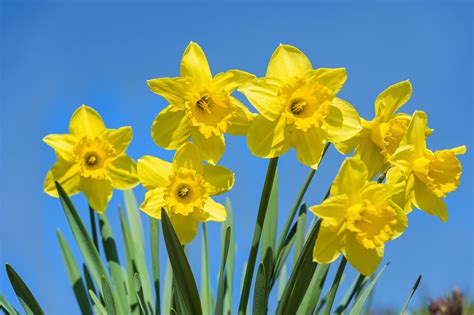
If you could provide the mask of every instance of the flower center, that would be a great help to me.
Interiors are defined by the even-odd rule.
[[[207,95],[205,95],[201,97],[196,103],[197,108],[198,108],[202,111],[204,111],[209,114],[211,113],[211,100],[209,96]]]
[[[190,188],[188,185],[184,184],[178,188],[177,193],[178,197],[183,199],[190,196],[191,193]]]
[[[94,167],[98,161],[98,157],[97,156],[94,152],[89,154],[85,156],[86,165],[90,167]]]
[[[179,170],[175,170],[169,178],[170,182],[165,192],[164,199],[167,204],[167,208],[176,213],[184,215],[188,215],[193,212],[202,209],[208,196],[204,180],[200,174],[196,173],[196,171],[182,168],[177,169]]]
[[[109,161],[115,157],[115,148],[107,142],[97,137],[92,138],[88,137],[83,137],[77,144],[74,150],[77,163],[79,163],[82,176],[98,179],[105,179],[107,176],[107,170]]]
[[[295,115],[300,115],[304,110],[304,109],[308,104],[308,103],[305,99],[301,98],[298,97],[290,101],[290,111]]]

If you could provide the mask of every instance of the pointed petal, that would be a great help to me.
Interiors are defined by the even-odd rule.
[[[85,195],[88,201],[90,206],[95,210],[100,213],[105,213],[108,203],[112,197],[113,186],[111,180],[101,180],[89,178],[81,177],[80,181],[81,185],[81,190]]]
[[[333,95],[336,95],[340,90],[344,84],[347,78],[347,73],[345,68],[319,68],[312,71],[308,74],[308,78],[313,81],[315,81],[328,88],[333,92]]]
[[[323,153],[324,149],[325,139],[325,134],[320,128],[312,127],[306,131],[295,128],[290,129],[289,134],[290,143],[296,150],[298,159],[301,163],[314,169],[317,169]]]
[[[144,156],[138,160],[137,170],[139,179],[141,183],[146,189],[151,190],[160,187],[166,186],[169,182],[169,177],[172,172],[172,164],[168,162],[153,156]]]
[[[368,249],[362,246],[356,239],[354,233],[348,233],[346,240],[345,255],[350,264],[362,274],[366,276],[369,276],[375,272],[382,259],[384,251],[383,247],[380,248]]]
[[[364,162],[367,167],[368,171],[368,179],[371,180],[373,179],[375,175],[385,170],[386,164],[380,148],[372,141],[370,137],[364,137],[360,139],[359,145],[356,149],[354,156],[358,158]]]
[[[207,221],[211,220],[212,221],[222,222],[226,220],[227,215],[225,207],[221,204],[216,202],[211,198],[209,197],[206,202],[204,206],[204,212],[208,213],[209,217]]]
[[[177,109],[172,105],[170,105],[158,114],[153,123],[151,130],[152,137],[156,145],[169,150],[174,150],[178,148],[190,138],[190,127],[184,110]]]
[[[266,76],[270,78],[275,78],[283,80],[286,80],[292,77],[302,77],[308,72],[312,70],[312,66],[311,63],[304,53],[303,54],[300,50],[293,46],[287,45],[280,45],[276,49],[271,57],[267,70]]]
[[[284,117],[281,117],[273,121],[268,120],[261,115],[258,115],[251,124],[248,130],[247,137],[247,144],[253,155],[264,158],[272,158],[283,154],[288,151],[290,147],[288,142],[285,138],[285,132],[286,122]]]
[[[74,150],[77,140],[75,136],[68,134],[51,134],[46,136],[43,140],[44,142],[54,149],[58,157],[66,161],[73,162],[75,159],[74,154]]]
[[[126,127],[122,127],[118,129],[104,129],[101,134],[104,140],[105,140],[115,148],[117,156],[125,152],[129,144],[131,143],[133,135],[131,127],[127,126]]]
[[[69,132],[78,138],[80,138],[84,136],[88,136],[92,137],[97,135],[105,129],[105,125],[102,119],[98,113],[92,108],[85,105],[81,105],[74,113],[71,118],[69,126]]]
[[[342,235],[337,230],[321,225],[318,234],[313,251],[313,260],[319,263],[327,264],[332,262],[336,260],[340,256],[341,252],[341,247]]]
[[[386,203],[391,197],[399,193],[401,193],[404,187],[403,185],[390,185],[373,182],[371,182],[364,186],[361,192],[361,198],[363,199],[370,200],[374,205]]]
[[[375,101],[375,112],[377,117],[381,116],[383,121],[387,121],[394,113],[410,99],[412,92],[412,84],[407,80],[395,84],[389,87],[381,93],[378,96]]]
[[[335,179],[331,187],[331,195],[334,196],[346,194],[350,202],[353,200],[358,200],[361,191],[364,186],[368,181],[367,176],[368,173],[365,164],[360,160],[356,158],[346,158],[341,167],[338,174]]]
[[[157,219],[161,219],[161,208],[165,207],[164,194],[164,190],[163,186],[158,188],[147,191],[145,195],[145,199],[141,205],[140,204],[140,209],[148,215],[152,217]]]
[[[61,159],[58,159],[51,169],[49,170],[44,183],[44,191],[49,195],[54,197],[58,197],[58,195],[54,181],[57,181],[63,188],[69,197],[76,194],[80,191],[80,172],[79,165],[73,162],[72,163]]]
[[[246,135],[249,127],[252,122],[256,116],[256,114],[250,112],[249,109],[238,100],[232,97],[231,96],[231,101],[235,107],[235,112],[234,117],[231,118],[230,123],[227,129],[227,132],[232,135]]]
[[[184,110],[186,100],[186,96],[188,92],[192,85],[190,79],[186,78],[179,77],[177,78],[162,78],[152,79],[147,81],[148,86],[151,91],[161,96],[176,107]]]
[[[426,138],[425,131],[427,128],[427,117],[425,112],[421,111],[416,111],[413,115],[413,117],[408,127],[407,134],[407,143],[414,146],[417,155],[423,155],[426,149]]]
[[[202,160],[203,160],[201,152],[195,144],[187,142],[178,149],[175,154],[173,160],[173,169],[184,168],[190,170],[195,170],[202,175],[204,169],[203,168]]]
[[[230,190],[234,184],[234,174],[228,169],[224,167],[216,165],[204,165],[204,169],[203,176],[208,185],[208,193],[211,195],[219,195]]]
[[[183,77],[191,77],[196,85],[199,87],[211,86],[210,85],[212,81],[212,76],[210,68],[206,57],[202,49],[197,43],[191,42],[186,49],[183,55],[181,62],[180,75]]]
[[[357,112],[352,105],[347,102],[343,100],[338,98],[334,98],[329,113],[326,117],[324,127],[328,134],[328,141],[337,143],[348,140],[358,134],[362,129],[360,118]]]
[[[173,227],[176,233],[181,244],[184,245],[190,243],[194,239],[197,234],[199,221],[196,220],[193,215],[184,215],[172,213],[168,213]]]
[[[229,71],[218,73],[214,78],[212,82],[214,89],[218,91],[222,90],[228,93],[232,93],[236,89],[242,85],[242,84],[255,78],[255,75],[249,73],[244,71],[238,70],[229,70]]]
[[[348,199],[346,195],[339,195],[337,196],[332,196],[323,201],[323,203],[319,205],[310,207],[309,210],[313,212],[317,216],[323,219],[326,224],[333,226],[339,226],[346,217],[346,211],[348,207]]]
[[[444,201],[428,190],[424,183],[415,178],[414,189],[414,201],[415,207],[431,215],[435,215],[439,217],[442,222],[446,222],[448,218],[448,214],[446,205]]]
[[[199,132],[198,128],[191,128],[191,137],[193,142],[198,149],[201,153],[202,159],[212,164],[216,164],[221,158],[225,150],[225,143],[223,134],[219,135],[212,135],[208,138]]]
[[[239,92],[243,93],[251,104],[257,109],[259,113],[269,120],[274,120],[280,117],[280,114],[283,108],[283,104],[281,104],[278,95],[279,87],[271,82],[270,80],[263,78],[258,78],[250,81],[239,88]]]
[[[108,174],[112,181],[113,188],[124,190],[134,188],[139,182],[137,171],[137,165],[133,159],[125,155],[122,155],[118,157],[109,165]]]

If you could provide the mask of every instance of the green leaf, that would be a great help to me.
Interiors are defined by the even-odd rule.
[[[326,304],[325,315],[330,315],[331,311],[337,291],[347,263],[347,259],[343,256],[342,257],[340,263],[333,282],[329,292],[328,299],[327,297]]]
[[[169,261],[168,259],[166,266],[165,280],[164,284],[163,295],[164,293],[163,302],[163,308],[162,313],[165,314],[170,314],[171,310],[172,302],[172,286],[173,278],[171,266]]]
[[[159,253],[159,220],[154,218],[150,217],[150,242],[152,261],[152,269],[154,282],[155,292],[155,314],[158,315],[160,314],[160,276]]]
[[[265,315],[267,310],[267,297],[268,299],[267,285],[268,283],[264,263],[260,263],[257,273],[255,286],[254,288],[254,292],[253,309],[252,314],[259,315]]]
[[[287,269],[286,264],[284,264],[279,275],[279,280],[277,296],[278,296],[278,301],[281,299],[284,289],[287,283]]]
[[[95,294],[96,292],[96,290],[93,282],[92,277],[86,265],[84,263],[83,266],[83,271],[84,279],[86,284],[87,290],[88,291],[92,290]]]
[[[220,315],[223,314],[223,304],[224,295],[225,271],[226,265],[229,249],[231,234],[231,228],[229,225],[226,230],[224,246],[223,252],[222,250],[221,255],[221,264],[218,279],[218,287],[214,314]]]
[[[108,282],[105,277],[102,277],[102,281],[101,282],[104,299],[105,303],[105,307],[108,315],[113,315],[117,314],[116,306],[115,304],[113,295],[112,290]]]
[[[133,241],[134,261],[138,272],[141,278],[141,282],[146,303],[146,308],[153,314],[153,295],[150,281],[150,277],[147,266],[144,245],[144,235],[142,222],[140,216],[140,214],[136,200],[132,190],[126,190],[124,193],[125,206],[128,219],[130,223],[131,238]]]
[[[162,209],[161,214],[161,218],[163,233],[168,254],[173,271],[174,279],[180,293],[183,297],[183,301],[188,311],[197,315],[202,314],[202,311],[197,286],[188,261],[181,245],[165,210]]]
[[[108,315],[106,310],[98,298],[94,291],[90,290],[89,289],[89,294],[93,302],[93,304],[95,312],[96,313],[104,315]]]
[[[305,240],[306,226],[306,215],[307,211],[306,204],[302,204],[300,208],[300,213],[297,222],[296,232],[295,239],[294,255],[293,262],[293,268],[303,248]]]
[[[213,299],[211,290],[210,277],[209,265],[208,248],[208,239],[207,232],[206,223],[202,222],[202,240],[201,263],[201,302],[202,306],[203,314],[211,314],[213,303]]]
[[[81,314],[92,314],[92,310],[86,289],[79,270],[77,265],[75,261],[69,246],[63,236],[60,230],[58,228],[57,232],[57,236],[66,268],[69,279],[73,289],[74,294],[81,311]]]
[[[329,270],[330,264],[318,264],[315,272],[313,275],[310,283],[306,293],[298,309],[298,314],[313,314],[314,310],[315,310],[321,295],[322,290]]]
[[[227,216],[226,221],[222,224],[221,231],[221,256],[225,248],[225,235],[227,230],[227,226],[231,228],[230,242],[228,251],[225,278],[224,314],[231,314],[233,309],[232,304],[232,299],[234,279],[235,261],[235,235],[233,223],[233,212],[230,200],[226,197],[225,206],[227,212]]]
[[[274,253],[275,251],[276,236],[278,220],[278,171],[276,171],[271,190],[265,219],[263,226],[262,235],[262,240],[261,249],[262,257],[264,257],[269,249]],[[271,270],[270,268],[266,270]]]
[[[422,275],[419,275],[413,286],[413,287],[402,309],[400,313],[401,315],[405,314],[408,307],[410,301],[412,297],[416,291],[418,287],[420,282],[421,282]]]
[[[6,314],[7,315],[18,315],[19,313],[6,299],[1,293],[0,296],[0,310],[3,310]]]
[[[276,260],[272,277],[270,288],[273,288],[274,285],[289,254],[295,241],[296,230],[297,228],[297,224],[294,224],[290,231],[289,230],[288,236],[284,243],[283,244],[278,256],[277,255]]]
[[[120,263],[117,249],[116,244],[113,233],[111,229],[110,224],[105,214],[99,214],[99,225],[102,238],[102,242],[111,276],[112,281],[117,292],[119,305],[116,306],[121,310],[120,313],[123,314],[130,314],[130,309],[127,300],[126,283]]]
[[[364,275],[360,274],[359,275],[354,281],[349,289],[337,308],[336,309],[335,313],[338,314],[342,314],[348,307],[352,300],[360,291],[364,283],[364,281],[366,277]]]
[[[381,275],[389,264],[388,262],[379,272],[373,280],[369,283],[367,287],[363,292],[357,299],[354,304],[350,312],[350,315],[362,314],[361,313],[362,311],[365,303],[372,291],[375,286]]]
[[[148,314],[148,312],[145,306],[145,302],[143,294],[142,286],[140,277],[138,273],[135,273],[134,276],[134,286],[136,291],[135,293],[137,297],[139,304],[141,312],[141,314]]]
[[[39,315],[44,314],[44,313],[39,304],[27,286],[13,268],[8,264],[6,264],[6,269],[8,277],[13,288],[23,308],[28,315],[30,314]]]

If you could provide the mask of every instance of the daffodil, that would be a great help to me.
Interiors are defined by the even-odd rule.
[[[197,233],[199,222],[214,221],[223,222],[226,218],[226,211],[223,205],[214,201],[211,196],[219,195],[231,189],[234,183],[234,176],[232,172],[221,166],[202,164],[202,156],[196,145],[188,142],[176,151],[172,164],[152,156],[145,156],[138,160],[138,175],[143,186],[148,190],[140,209],[152,217],[161,219],[161,209],[164,208],[169,217],[181,243],[186,244],[192,241]]]
[[[412,90],[412,84],[408,81],[402,81],[391,86],[378,95],[375,101],[375,118],[370,121],[361,119],[363,128],[360,132],[350,139],[344,142],[336,144],[336,148],[345,155],[355,149],[354,155],[363,161],[369,169],[369,178],[373,178],[376,174],[385,171],[389,165],[388,161],[397,148],[401,145],[405,136],[411,119],[410,115],[403,113],[395,113],[411,98]],[[427,129],[427,135],[431,131]]]
[[[122,127],[118,129],[107,129],[100,115],[90,107],[82,105],[73,114],[69,124],[69,134],[52,134],[45,137],[43,141],[54,149],[57,156],[57,161],[49,171],[46,177],[44,185],[44,191],[51,196],[58,197],[54,182],[58,182],[70,196],[82,191],[93,209],[101,213],[105,212],[108,203],[112,196],[113,188],[122,189],[130,189],[138,184],[136,164],[125,152],[132,139],[132,132],[131,127]]]
[[[260,113],[250,125],[247,135],[247,143],[251,152],[258,157],[271,158],[282,155],[292,147],[296,149],[298,159],[302,163],[313,168],[317,168],[326,142],[340,142],[351,138],[361,130],[359,115],[349,103],[336,97],[346,79],[346,70],[342,68],[327,69],[327,68],[313,69],[310,61],[302,52],[293,46],[285,45],[280,45],[272,55],[267,70],[266,77],[252,80],[242,86],[239,90]]]
[[[344,162],[330,190],[331,196],[320,205],[311,207],[310,210],[323,220],[322,221],[313,252],[313,259],[320,263],[329,263],[335,261],[342,253],[357,270],[364,275],[370,275],[375,271],[383,256],[385,243],[398,237],[407,228],[407,217],[403,210],[389,199],[402,189],[402,185],[394,186],[369,181],[367,168],[363,162],[356,158],[348,158]]]
[[[456,155],[463,154],[467,151],[465,146],[460,146],[452,149],[440,150],[434,152],[426,148],[426,137],[425,132],[427,124],[427,115],[423,112],[419,111],[414,114],[411,122],[408,128],[407,135],[406,145],[402,146],[396,150],[390,161],[395,166],[394,170],[389,173],[389,179],[393,182],[406,182],[406,188],[401,199],[406,201],[405,208],[411,209],[415,207],[422,210],[431,215],[437,215],[444,223],[448,218],[448,214],[446,205],[443,199],[447,194],[456,190],[460,183],[460,179],[462,172],[462,165]]]
[[[254,116],[240,101],[230,94],[243,83],[253,78],[254,75],[238,70],[230,70],[226,72],[219,73],[213,77],[208,62],[204,53],[198,44],[191,42],[185,51],[181,61],[180,77],[174,78],[161,78],[149,80],[148,85],[151,91],[163,97],[170,103],[154,120],[151,131],[154,142],[162,148],[173,150],[178,148],[191,138],[203,154],[204,159],[215,165],[221,157],[225,148],[224,133],[229,133],[233,135],[245,135],[249,124]]]

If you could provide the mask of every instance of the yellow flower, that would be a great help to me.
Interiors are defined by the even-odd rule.
[[[442,199],[450,192],[456,190],[460,183],[460,179],[462,171],[462,166],[456,155],[466,153],[466,147],[462,146],[451,149],[437,151],[433,152],[426,148],[426,137],[425,132],[427,124],[427,115],[423,112],[419,111],[414,114],[411,122],[408,128],[406,140],[407,144],[398,148],[395,152],[390,161],[396,166],[389,174],[389,179],[393,182],[406,182],[406,188],[402,199],[408,204],[404,206],[410,211],[414,206],[422,210],[431,215],[437,215],[444,223],[448,218],[448,214],[446,205]]]
[[[45,137],[43,141],[54,149],[58,159],[46,176],[44,187],[44,191],[51,196],[58,197],[54,182],[58,181],[66,192],[70,196],[82,191],[86,196],[91,207],[101,213],[105,212],[108,203],[112,196],[113,188],[122,189],[130,189],[138,184],[136,164],[125,152],[132,139],[132,132],[131,127],[122,127],[118,129],[106,129],[104,122],[98,113],[90,107],[83,105],[73,113],[69,126],[69,134],[52,134]]]
[[[342,153],[347,154],[355,148],[355,156],[362,160],[366,164],[369,169],[369,178],[373,178],[376,174],[385,170],[388,166],[388,160],[399,146],[406,133],[411,116],[403,113],[397,113],[395,112],[410,99],[412,92],[412,84],[408,81],[402,81],[391,86],[378,95],[375,101],[375,118],[369,122],[361,118],[363,129],[361,132],[349,140],[339,144],[336,144],[336,148]]]
[[[204,159],[215,165],[221,157],[225,148],[224,133],[229,133],[233,135],[245,135],[249,124],[254,116],[240,101],[229,95],[244,82],[254,78],[254,75],[238,70],[231,70],[220,73],[213,77],[205,55],[198,44],[191,42],[185,51],[181,61],[180,78],[161,78],[149,80],[148,85],[151,91],[163,97],[171,104],[160,112],[153,123],[151,132],[155,143],[161,147],[172,150],[177,149],[190,138],[198,147],[203,154]]]
[[[272,158],[282,155],[292,147],[296,149],[298,158],[300,162],[313,168],[318,167],[326,141],[339,142],[349,139],[361,130],[359,115],[349,103],[335,97],[343,85],[346,79],[346,70],[342,68],[329,69],[323,68],[313,70],[311,63],[305,55],[295,47],[287,45],[280,45],[275,51],[270,59],[265,78],[255,79],[242,86],[239,90],[260,113],[250,125],[247,136],[247,144],[254,155],[265,158]]]
[[[319,263],[330,263],[337,259],[341,253],[345,256],[350,263],[363,275],[370,275],[376,270],[383,256],[385,243],[398,237],[407,228],[407,218],[402,209],[390,201],[391,197],[402,189],[401,185],[393,186],[368,181],[368,170],[364,163],[356,158],[348,158],[344,162],[331,188],[331,196],[320,205],[311,207],[310,210],[318,216],[323,219],[315,245],[312,258]]]
[[[191,242],[197,234],[199,222],[205,222],[210,220],[220,222],[226,220],[226,211],[224,206],[214,201],[210,196],[218,195],[230,190],[234,183],[234,176],[232,172],[221,166],[202,164],[201,153],[194,144],[188,142],[178,149],[174,157],[172,164],[152,156],[141,157],[138,162],[138,175],[143,186],[148,190],[140,209],[154,218],[161,219],[161,209],[164,208],[167,212],[180,241],[183,244]]]

